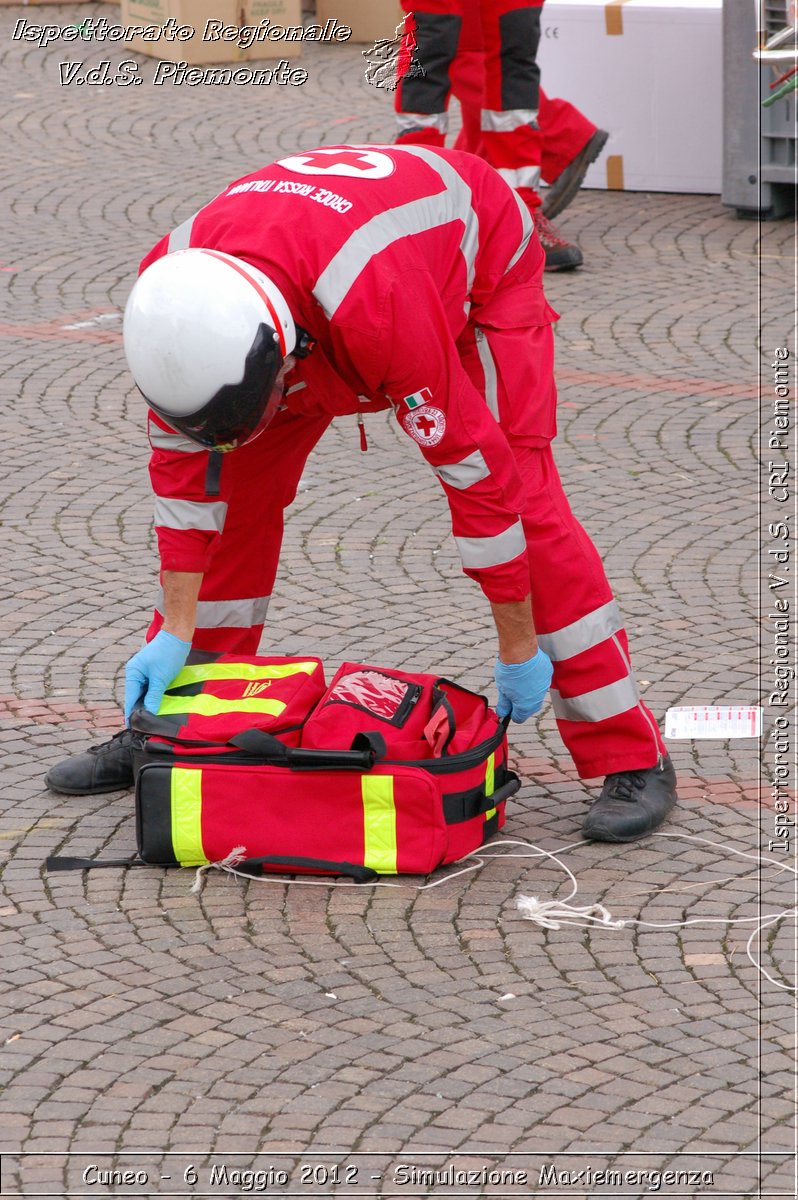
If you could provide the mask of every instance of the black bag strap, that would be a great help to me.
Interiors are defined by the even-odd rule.
[[[267,758],[279,765],[287,765],[288,747],[279,739],[265,731],[254,729],[249,729],[243,731],[230,739],[230,744],[254,756]]]
[[[490,793],[486,793],[482,785],[460,792],[443,794],[443,807],[444,819],[447,824],[459,824],[486,813],[508,799],[520,789],[521,784],[517,774],[505,769],[506,778],[500,787]]]
[[[137,867],[141,867],[149,865],[135,855],[125,859],[107,860],[65,856],[55,856],[46,858],[46,871],[51,872],[100,868]]]
[[[234,866],[235,872],[257,876],[268,873],[266,868],[270,866],[281,867],[287,873],[291,873],[291,868],[309,868],[336,875],[345,875],[360,883],[372,882],[378,878],[377,872],[362,865],[345,861],[333,861],[300,856],[267,855],[259,857],[246,859]]]
[[[353,739],[350,749],[360,751],[370,751],[374,757],[373,761],[377,762],[385,758],[387,753],[387,745],[383,734],[376,730],[358,732]]]
[[[299,856],[279,856],[275,855],[247,859],[235,865],[234,870],[240,873],[257,876],[267,873],[263,868],[270,865],[283,868],[286,873],[291,873],[290,868],[310,868],[336,875],[348,876],[358,883],[372,882],[378,878],[377,872],[362,865],[344,861],[340,862]],[[159,866],[145,862],[136,856],[125,859],[109,860],[64,856],[47,857],[46,866],[47,873],[100,868],[117,868]],[[166,866],[177,864],[162,864]]]

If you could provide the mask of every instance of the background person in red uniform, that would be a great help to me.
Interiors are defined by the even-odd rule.
[[[148,403],[162,592],[144,647],[127,663],[126,716],[140,699],[153,711],[191,649],[256,653],[280,554],[284,510],[292,501],[307,456],[335,414],[391,407],[402,430],[415,442],[444,488],[465,573],[482,587],[496,623],[498,710],[522,721],[541,707],[554,670],[552,698],[559,729],[582,778],[608,777],[584,824],[587,836],[615,841],[639,837],[660,825],[675,802],[675,776],[653,717],[639,697],[620,617],[597,552],[570,510],[550,450],[555,431],[552,322],[556,317],[542,291],[543,254],[526,207],[495,171],[475,156],[417,146],[342,146],[291,155],[232,185],[150,251],[126,308],[124,332],[128,363]],[[108,744],[53,767],[47,781],[56,790],[78,793],[109,791],[132,782],[130,739],[124,731]]]
[[[448,106],[452,91],[461,103],[463,125],[454,147],[483,156],[517,190],[534,215],[539,238],[546,252],[546,270],[572,269],[582,264],[581,250],[559,234],[549,219],[562,211],[575,196],[590,164],[598,157],[608,137],[568,101],[548,98],[541,87],[537,60],[542,0],[401,0],[406,17],[395,102],[399,144],[412,143],[443,147],[448,126]],[[541,177],[550,186],[542,203],[538,188]]]

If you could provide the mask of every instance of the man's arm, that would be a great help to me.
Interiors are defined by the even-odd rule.
[[[132,712],[140,703],[151,713],[157,713],[165,691],[182,669],[190,652],[196,621],[197,600],[203,577],[202,573],[163,571],[162,576],[164,599],[164,624],[157,634],[126,664],[125,679],[125,718],[128,723]]]
[[[201,573],[170,571],[162,571],[162,582],[164,601],[164,615],[163,630],[185,642],[191,643],[196,625],[197,601],[203,578]]]
[[[500,603],[490,602],[498,635],[499,651],[495,666],[495,678],[498,691],[497,714],[503,718],[511,714],[514,721],[522,722],[541,708],[552,680],[552,664],[545,652],[538,647],[531,610],[530,595],[522,601]]]
[[[538,645],[532,616],[530,595],[523,600],[502,603],[492,602],[491,607],[498,638],[498,656],[503,663],[512,664],[525,662],[537,653]]]

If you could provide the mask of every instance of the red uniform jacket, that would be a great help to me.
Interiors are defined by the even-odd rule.
[[[403,430],[414,439],[444,485],[465,572],[479,581],[489,599],[520,599],[530,591],[527,551],[520,520],[520,482],[504,430],[533,438],[547,432],[537,428],[529,396],[509,394],[498,420],[491,414],[484,392],[464,368],[457,342],[478,326],[499,329],[546,325],[556,318],[542,291],[543,254],[524,206],[494,170],[472,155],[420,147],[371,146],[329,147],[290,156],[236,182],[156,246],[141,263],[142,270],[161,255],[189,246],[214,248],[250,262],[269,276],[283,293],[295,319],[319,344],[287,379],[286,406],[293,411],[347,413],[391,405]],[[206,570],[220,531],[190,520],[190,504],[181,506],[181,522],[157,526],[162,565],[169,570]],[[184,500],[198,502],[199,457],[169,449],[169,432],[157,422],[150,476],[157,495],[181,500],[181,471],[185,477]]]

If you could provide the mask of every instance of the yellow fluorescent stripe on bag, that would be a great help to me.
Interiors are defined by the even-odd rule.
[[[201,824],[202,794],[201,796],[202,775],[200,770],[193,769],[173,768],[171,775],[171,832],[174,855],[181,866],[198,866],[207,862],[202,843]]]
[[[285,703],[279,701],[256,699],[223,699],[207,693],[191,696],[173,696],[165,695],[158,710],[158,715],[169,715],[191,713],[203,716],[213,717],[233,712],[252,713],[260,713],[275,716],[282,714],[286,707]]]
[[[312,674],[319,664],[315,662],[296,662],[289,664],[260,665],[241,663],[217,663],[197,664],[185,666],[171,684],[171,688],[215,680],[236,680],[257,681],[269,679],[283,679],[299,673]]]
[[[364,865],[380,873],[397,874],[396,812],[394,798],[394,779],[390,776],[362,776],[362,794],[364,821]]]
[[[495,752],[492,752],[488,757],[486,765],[485,788],[485,793],[486,797],[491,796],[495,790]],[[485,812],[485,820],[488,821],[495,815],[497,809],[493,808]]]
[[[488,757],[486,765],[485,788],[485,792],[486,796],[490,796],[495,790],[495,752],[492,752]]]

